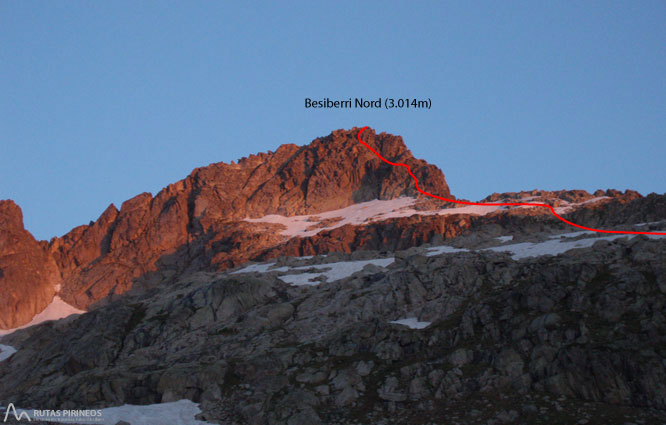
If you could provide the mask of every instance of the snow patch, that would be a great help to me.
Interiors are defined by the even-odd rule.
[[[639,227],[641,227],[651,225],[660,224],[664,222],[662,221],[658,221],[654,222],[650,222],[634,224],[634,226]]]
[[[576,248],[588,248],[598,241],[604,240],[611,241],[620,238],[626,238],[631,239],[637,235],[615,234],[607,236],[598,236],[573,240],[572,239],[584,235],[598,234],[596,232],[586,231],[573,232],[553,235],[547,241],[531,243],[533,242],[516,243],[483,249],[499,252],[510,252],[513,259],[518,259],[548,255],[555,256]],[[456,248],[449,246],[436,246],[438,247],[426,248],[426,256],[431,256],[469,251],[470,250]],[[653,239],[666,238],[666,236],[658,235],[647,235],[647,237]],[[511,239],[501,240],[504,242]]]
[[[320,272],[310,273],[290,274],[278,276],[283,282],[291,284],[295,286],[312,285],[317,285],[323,281],[332,282],[348,277],[361,270],[368,264],[385,267],[394,262],[394,257],[389,258],[351,261],[293,267],[285,266],[274,268],[276,262],[255,264],[250,265],[230,273],[230,274],[251,273],[256,272],[260,273],[273,272],[291,272],[303,270],[323,270]]]
[[[577,232],[573,232],[558,234],[550,236],[551,239],[566,238],[575,238],[584,235],[590,235],[597,234],[596,232],[588,231],[575,231]]]
[[[230,274],[251,273],[257,272],[258,273],[265,273],[269,271],[281,271],[282,267],[277,269],[269,270],[271,267],[276,266],[274,262],[270,263],[264,263],[254,264],[247,266],[243,268],[230,273]]]
[[[102,409],[103,424],[113,425],[122,420],[130,423],[133,425],[159,425],[167,423],[174,423],[186,425],[206,425],[211,423],[202,421],[196,419],[195,416],[201,412],[198,404],[188,400],[180,400],[175,402],[146,405],[125,405]]]
[[[555,256],[576,248],[587,248],[602,240],[611,241],[620,238],[626,238],[631,239],[637,235],[617,234],[608,236],[594,237],[575,240],[565,240],[584,234],[593,232],[575,232],[567,234],[557,235],[543,242],[533,243],[528,242],[501,246],[499,247],[488,248],[488,250],[503,252],[511,252],[513,259],[518,259],[548,255]],[[653,235],[648,235],[649,238],[662,238],[665,236]]]
[[[294,286],[314,286],[319,284],[322,282],[316,279],[324,275],[321,273],[300,273],[302,274],[287,275],[278,277],[284,282],[290,284]]]
[[[348,277],[361,270],[367,265],[372,264],[381,267],[386,267],[395,261],[392,257],[391,258],[351,261],[305,266],[293,268],[289,271],[315,269],[319,270],[330,269],[319,273],[307,273],[279,276],[279,279],[294,286],[315,285],[321,283],[321,280],[315,280],[325,277],[327,282],[333,282]]]
[[[212,425],[212,423],[198,420],[194,417],[201,412],[198,404],[188,400],[181,400],[173,402],[163,403],[148,405],[125,405],[101,409],[101,415],[94,418],[90,417],[90,420],[84,423],[91,423],[107,425],[115,425],[120,421],[124,421],[133,425],[158,425],[169,424],[192,425]],[[15,409],[19,415],[23,412],[27,413],[33,421],[37,419],[47,422],[70,423],[81,423],[81,417],[55,417],[50,420],[41,416],[35,417],[33,409]],[[99,421],[94,420],[99,417]]]
[[[510,236],[501,236],[494,238],[500,241],[502,243],[503,243],[514,240],[513,239],[513,235],[508,235]]]
[[[408,217],[414,215],[421,215],[425,216],[462,214],[475,215],[486,215],[499,210],[509,210],[508,206],[486,205],[471,205],[458,208],[449,208],[421,211],[413,208],[418,199],[410,197],[401,197],[390,200],[375,200],[355,204],[345,208],[315,214],[295,216],[269,215],[258,218],[244,218],[246,222],[279,224],[285,227],[280,233],[287,237],[310,237],[322,231],[338,228],[348,224],[355,225],[361,225],[393,218]],[[555,209],[559,215],[571,211],[575,207],[610,198],[604,196],[594,198],[578,203],[568,203]],[[516,208],[539,208],[534,206],[520,206]],[[531,198],[520,199],[525,202]]]
[[[48,321],[62,319],[74,314],[83,314],[87,311],[78,309],[68,304],[57,295],[56,295],[48,306],[41,312],[35,315],[29,323],[12,329],[0,330],[0,336],[9,334],[19,329],[23,329],[34,325]]]
[[[6,345],[0,344],[0,362],[5,360],[15,353],[17,350],[13,347]]]
[[[570,212],[576,207],[583,205],[594,203],[603,200],[612,198],[605,196],[600,197],[595,197],[582,202],[574,203],[569,203],[565,201],[565,205],[553,208],[557,214],[562,214]]]
[[[376,200],[355,204],[345,208],[316,214],[296,216],[269,215],[259,218],[244,218],[246,222],[280,224],[286,227],[280,234],[289,237],[307,237],[312,236],[324,230],[329,230],[341,227],[348,224],[360,225],[392,218],[408,217],[414,215],[440,215],[463,214],[484,215],[501,208],[496,206],[467,206],[460,208],[449,208],[426,211],[418,211],[413,208],[417,198],[401,197],[390,200]]]
[[[289,271],[290,267],[289,266],[285,266],[274,268],[276,262],[271,262],[269,263],[262,263],[252,264],[235,271],[229,273],[231,274],[252,273],[256,272],[258,273],[275,272],[284,272]],[[314,256],[304,256],[300,257],[291,257],[295,260],[305,260],[314,258]],[[321,258],[326,257],[326,255],[320,255]]]
[[[307,237],[312,236],[324,230],[331,230],[349,224],[357,225],[366,223],[372,219],[384,219],[412,215],[408,211],[415,211],[410,208],[417,199],[409,197],[401,197],[393,200],[375,200],[352,205],[348,207],[317,214],[295,216],[269,215],[257,219],[246,218],[245,221],[251,222],[281,224],[286,227],[280,234],[290,237]],[[322,222],[339,219],[327,226]]]
[[[442,245],[443,246],[438,246],[430,248],[428,248],[426,253],[425,255],[429,257],[443,254],[447,254],[461,252],[467,252],[470,250],[466,249],[454,248],[454,247]]]
[[[581,205],[598,202],[599,201],[607,199],[613,199],[610,197],[606,196],[603,196],[599,197],[595,197],[585,201],[577,203],[571,204],[576,206]]]
[[[423,329],[430,325],[432,323],[430,322],[422,322],[418,321],[416,317],[411,317],[409,318],[401,319],[393,321],[391,321],[388,323],[403,325],[408,327],[411,329]]]

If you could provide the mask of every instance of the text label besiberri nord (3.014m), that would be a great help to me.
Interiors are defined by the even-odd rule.
[[[333,99],[326,97],[322,99],[305,98],[305,108],[308,109],[431,109],[432,103],[430,98],[419,99],[415,98],[396,98],[392,97],[362,98]]]

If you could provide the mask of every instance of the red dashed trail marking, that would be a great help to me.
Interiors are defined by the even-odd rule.
[[[665,235],[666,232],[652,232],[630,231],[611,230],[599,229],[583,226],[572,222],[559,215],[551,205],[540,203],[519,202],[497,203],[484,203],[470,202],[451,199],[432,194],[421,189],[417,178],[412,172],[410,167],[406,164],[402,163],[395,163],[390,161],[385,158],[378,152],[361,139],[361,135],[368,127],[366,126],[361,129],[357,135],[358,141],[380,158],[384,162],[393,166],[406,168],[409,174],[415,182],[417,191],[427,196],[444,201],[458,204],[476,206],[527,206],[547,208],[558,219],[570,225],[581,229],[600,233],[621,234]]]

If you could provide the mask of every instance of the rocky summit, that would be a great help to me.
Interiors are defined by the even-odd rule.
[[[97,220],[50,241],[36,241],[24,227],[20,208],[10,200],[0,202],[0,330],[15,330],[0,340],[0,405],[11,403],[26,409],[107,409],[115,406],[196,403],[200,413],[187,424],[562,424],[666,424],[666,237],[584,232],[556,220],[546,208],[453,205],[421,196],[404,168],[387,165],[357,141],[358,128],[335,131],[304,146],[283,145],[270,152],[200,168],[154,195],[145,192],[123,203],[119,209],[111,204]],[[666,227],[666,196],[608,189],[590,193],[580,190],[492,193],[483,202],[543,202],[573,223],[606,229],[663,232]],[[400,137],[366,130],[362,138],[388,160],[409,164],[423,190],[453,199],[443,173],[436,167],[413,157]],[[55,301],[88,311],[56,321],[41,321]],[[43,323],[15,331],[33,320]]]
[[[62,285],[60,293],[64,300],[77,307],[87,308],[130,290],[134,286],[161,283],[164,279],[187,270],[221,269],[252,259],[268,247],[278,243],[272,235],[256,233],[255,226],[243,222],[243,218],[279,214],[287,215],[310,214],[337,209],[365,201],[393,199],[402,196],[413,196],[417,193],[405,170],[383,163],[356,140],[358,129],[336,131],[328,136],[316,139],[306,146],[282,145],[274,152],[263,153],[240,159],[237,163],[218,163],[194,170],[188,177],[163,189],[155,196],[144,193],[124,202],[119,210],[111,204],[94,223],[77,227],[62,237],[52,239],[47,246],[38,247],[40,262],[48,263],[51,271],[58,269]],[[400,137],[366,131],[368,143],[388,158],[409,164],[430,190],[449,196],[450,192],[442,172],[434,166],[413,157]],[[17,306],[0,311],[0,329],[24,323],[45,304],[41,302],[34,308]],[[11,216],[21,212],[0,210],[8,221],[7,232],[14,228],[23,230]],[[3,259],[13,251],[2,249],[0,255]],[[22,281],[21,288],[28,288],[32,283]],[[16,310],[26,311],[16,317]],[[40,273],[32,267],[30,273]]]

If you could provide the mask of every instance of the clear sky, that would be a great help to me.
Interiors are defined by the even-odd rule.
[[[40,240],[63,234],[74,226],[94,221],[111,202],[117,204],[143,191],[153,192],[188,175],[193,168],[269,150],[285,143],[304,144],[335,129],[369,125],[377,130],[402,135],[413,154],[441,167],[454,195],[476,201],[494,192],[540,189],[634,189],[644,193],[666,191],[666,7],[665,1],[451,2],[314,2],[130,1],[96,2],[3,0],[0,6],[0,199],[12,198],[23,208],[25,225]],[[305,110],[304,98],[390,97],[431,98],[431,110]]]

